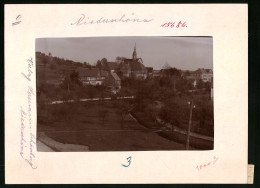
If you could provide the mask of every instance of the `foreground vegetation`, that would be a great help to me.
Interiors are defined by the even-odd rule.
[[[185,149],[184,144],[180,144],[166,139],[153,132],[137,123],[131,116],[118,106],[122,102],[108,100],[110,101],[98,102],[82,102],[78,104],[74,103],[68,103],[56,105],[46,105],[44,109],[39,109],[40,111],[38,117],[38,134],[44,132],[49,137],[59,142],[66,144],[72,144],[88,146],[90,151],[125,151],[164,150],[174,150],[178,149],[180,150]],[[131,104],[131,101],[125,101],[126,104]],[[65,113],[69,111],[72,113]]]

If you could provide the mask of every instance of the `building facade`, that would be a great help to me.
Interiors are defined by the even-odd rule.
[[[100,70],[97,68],[79,68],[76,70],[79,74],[80,79],[84,86],[85,85],[92,85],[96,86],[97,85],[101,85],[103,84],[105,79],[109,76],[109,72],[108,71]]]
[[[199,69],[191,73],[191,76],[196,79],[200,79],[204,82],[211,82],[211,81],[213,77],[213,71],[211,69],[207,69],[201,68],[203,69]]]

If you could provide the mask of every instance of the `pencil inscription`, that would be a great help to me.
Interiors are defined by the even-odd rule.
[[[22,16],[20,14],[16,17],[16,21],[12,23],[12,27],[13,26],[17,25],[21,23],[22,22],[18,20],[20,20]]]
[[[35,94],[34,90],[32,86],[28,85],[27,88],[27,92],[26,94],[27,98],[27,102],[26,107],[20,106],[20,156],[30,165],[32,169],[36,169],[37,167],[35,160],[36,156],[35,157],[36,147],[36,137],[32,129],[32,98]],[[32,70],[34,65],[33,59],[31,58],[27,60],[28,71],[25,75],[25,73],[21,73],[24,78],[30,83],[33,72]]]
[[[22,72],[21,74],[29,81],[31,81],[31,78],[30,78],[32,74],[33,73],[32,68],[34,64],[32,60],[32,58],[31,58],[27,60],[28,66],[28,70],[27,68],[28,72],[26,74]]]

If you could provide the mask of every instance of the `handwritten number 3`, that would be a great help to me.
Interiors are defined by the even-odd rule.
[[[128,162],[127,160],[128,164],[129,165],[126,165],[122,164],[123,167],[127,167],[130,166],[131,162],[131,156],[127,158]]]
[[[21,15],[18,15],[16,18],[16,22],[13,22],[12,25],[13,26],[17,25],[21,23],[21,21],[18,21],[21,19]]]

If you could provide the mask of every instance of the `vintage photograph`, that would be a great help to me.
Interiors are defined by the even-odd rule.
[[[35,39],[36,61],[37,115],[37,152],[80,152],[103,151],[149,151],[182,150],[214,150],[214,103],[213,80],[213,37],[143,37],[104,37],[60,38],[39,38]]]

